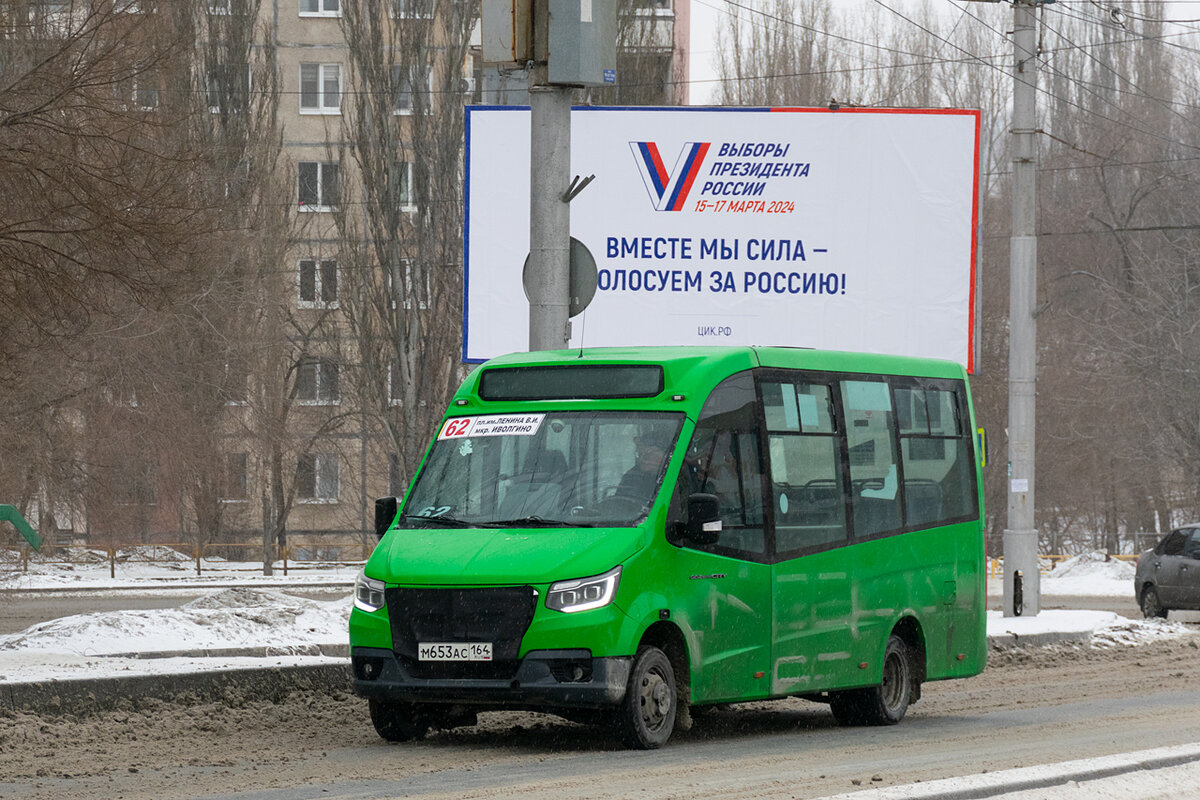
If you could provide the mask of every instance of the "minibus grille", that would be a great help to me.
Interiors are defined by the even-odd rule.
[[[538,595],[531,585],[509,587],[467,588],[388,588],[385,593],[395,653],[409,674],[416,678],[437,679],[500,679],[513,677],[519,667],[518,656],[522,638],[531,623]],[[418,644],[423,643],[458,643],[491,642],[493,654],[492,661],[452,662],[418,660]]]

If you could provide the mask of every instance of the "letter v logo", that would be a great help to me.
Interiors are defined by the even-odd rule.
[[[661,211],[678,211],[682,209],[710,146],[709,142],[689,142],[683,146],[672,173],[667,172],[657,146],[654,142],[629,142],[632,152],[655,209]]]

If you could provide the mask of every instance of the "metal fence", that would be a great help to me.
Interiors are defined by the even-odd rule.
[[[216,542],[201,545],[193,543],[164,543],[144,546],[100,547],[81,545],[55,546],[50,554],[39,554],[26,547],[16,551],[7,551],[8,558],[0,558],[0,565],[8,564],[27,574],[31,560],[43,564],[78,565],[108,565],[110,577],[115,578],[119,568],[130,568],[136,565],[174,565],[201,575],[206,571],[248,571],[261,569],[266,557],[263,545],[240,542]],[[285,576],[291,571],[311,569],[319,565],[346,565],[362,563],[370,556],[371,546],[359,541],[304,543],[282,547],[271,554],[271,563],[281,569]]]

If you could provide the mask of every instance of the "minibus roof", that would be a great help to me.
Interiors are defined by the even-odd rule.
[[[955,362],[899,356],[781,347],[645,346],[639,347],[571,349],[508,354],[488,361],[472,372],[455,395],[454,405],[476,407],[492,405],[479,394],[482,375],[491,369],[639,365],[660,365],[663,370],[661,391],[653,394],[607,395],[604,400],[620,397],[638,397],[658,404],[665,399],[692,400],[703,399],[713,387],[729,375],[756,367],[962,379],[967,376],[963,367]],[[547,398],[547,402],[565,402],[567,398]],[[572,403],[596,398],[569,398]],[[521,400],[538,400],[534,396]],[[450,414],[456,413],[452,404]]]

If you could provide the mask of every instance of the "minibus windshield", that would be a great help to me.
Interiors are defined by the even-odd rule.
[[[399,525],[403,528],[462,527],[560,527],[633,526],[643,521],[657,495],[684,418],[681,413],[581,411],[572,412],[497,414],[447,419],[407,500]]]

